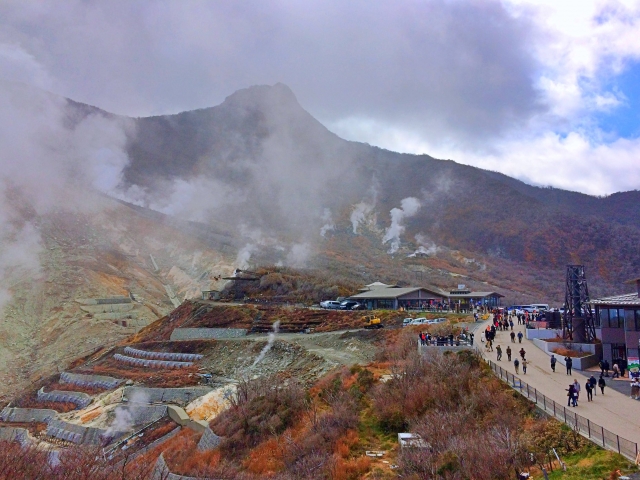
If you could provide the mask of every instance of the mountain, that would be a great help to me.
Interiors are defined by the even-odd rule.
[[[365,204],[364,211],[375,215],[379,233],[391,223],[390,211],[401,206],[403,198],[416,197],[421,204],[414,216],[405,215],[400,245],[415,250],[417,233],[435,245],[466,252],[481,259],[497,258],[520,264],[520,268],[552,272],[558,279],[548,294],[558,296],[554,288],[562,291],[565,264],[585,263],[589,279],[600,293],[619,291],[621,282],[640,272],[639,191],[624,192],[601,198],[554,188],[535,187],[498,173],[422,155],[399,154],[360,143],[344,141],[329,131],[300,106],[291,90],[283,85],[250,87],[232,94],[220,106],[178,114],[136,119],[136,134],[129,138],[127,149],[130,159],[124,175],[125,188],[136,186],[145,190],[148,205],[188,184],[202,196],[202,206],[186,213],[206,213],[205,218],[259,229],[264,234],[279,235],[294,241],[310,243],[321,252],[328,240],[318,235],[327,211],[337,226],[329,235],[344,234],[355,240],[349,221],[355,205]],[[209,197],[197,185],[206,185],[223,193]]]

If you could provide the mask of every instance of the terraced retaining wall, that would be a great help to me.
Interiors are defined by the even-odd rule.
[[[138,358],[131,357],[119,354],[114,354],[114,359],[118,361],[126,363],[130,365],[141,367],[158,368],[184,368],[192,366],[193,362],[166,361],[160,360],[154,360]]]
[[[36,422],[41,422],[45,423],[57,416],[57,412],[53,410],[49,409],[14,408],[6,407],[0,413],[0,420],[7,422],[25,423]]]
[[[28,435],[28,431],[26,429],[17,427],[0,427],[0,440],[6,441],[10,442],[15,441],[19,443],[23,446],[30,445],[31,441]]]
[[[163,454],[160,454],[157,461],[152,474],[151,479],[154,480],[200,480],[196,477],[184,476],[171,473],[163,457]]]
[[[211,450],[218,447],[222,440],[222,438],[218,436],[208,427],[204,432],[197,446],[198,450],[204,451],[205,450]]]
[[[50,436],[72,442],[72,443],[90,445],[101,445],[105,442],[107,430],[73,424],[61,420],[53,419],[48,422],[46,434]],[[110,432],[110,437],[115,438],[122,437],[126,432],[121,431]]]
[[[60,383],[67,383],[81,386],[96,387],[108,389],[116,388],[119,384],[124,382],[124,380],[106,376],[96,375],[76,374],[78,373],[63,372],[60,376]]]
[[[175,328],[171,335],[170,340],[174,341],[187,340],[202,340],[213,339],[240,338],[246,336],[247,332],[247,329],[215,328]]]
[[[208,393],[213,389],[206,387],[165,388],[129,387],[125,387],[123,396],[129,401],[144,398],[147,403],[174,403],[180,405],[185,405],[198,398]]]
[[[49,392],[44,392],[44,386],[37,393],[38,400],[52,402],[69,402],[74,404],[80,409],[84,408],[90,404],[92,399],[88,394],[80,392],[54,390]]]
[[[164,360],[181,361],[194,361],[202,359],[204,355],[196,354],[183,353],[161,352],[147,351],[133,348],[127,346],[124,350],[125,354],[135,357]]]

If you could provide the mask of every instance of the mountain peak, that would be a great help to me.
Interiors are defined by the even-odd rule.
[[[260,105],[264,106],[283,105],[293,106],[301,108],[295,95],[291,89],[286,85],[282,83],[277,83],[274,85],[257,85],[242,89],[235,92],[226,98],[222,105],[230,105],[234,106],[243,105]]]

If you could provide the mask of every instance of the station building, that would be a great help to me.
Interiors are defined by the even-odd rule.
[[[596,337],[601,339],[603,348],[603,358],[612,363],[617,360],[627,361],[631,357],[639,358],[640,324],[640,277],[626,282],[636,284],[636,292],[632,293],[595,299],[590,302],[595,308]]]
[[[352,296],[349,298],[363,304],[369,309],[428,309],[437,306],[447,306],[451,309],[468,310],[473,306],[483,305],[492,308],[500,305],[500,300],[504,296],[496,292],[476,292],[465,289],[463,285],[458,289],[447,292],[435,287],[413,287],[403,288],[396,285],[390,285],[379,282],[375,282],[359,289],[361,293]]]

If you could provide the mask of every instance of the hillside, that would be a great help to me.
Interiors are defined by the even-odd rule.
[[[39,264],[37,273],[16,268],[6,271],[0,282],[0,288],[9,292],[0,321],[1,342],[0,347],[0,400],[22,388],[31,381],[64,368],[76,357],[114,343],[153,322],[175,308],[167,286],[176,302],[199,295],[201,290],[216,286],[215,275],[231,274],[233,267],[230,258],[226,258],[222,248],[213,250],[204,243],[186,236],[178,229],[140,215],[138,211],[111,199],[84,191],[84,202],[93,204],[91,210],[82,212],[62,209],[45,215],[25,212],[23,220],[35,226],[30,231],[38,245],[36,253]]]
[[[423,155],[400,154],[341,139],[330,132],[301,107],[288,87],[281,85],[252,87],[232,94],[219,106],[173,115],[136,119],[136,134],[129,137],[127,149],[131,161],[124,171],[124,188],[139,187],[145,191],[144,202],[151,207],[213,224],[239,225],[263,238],[276,237],[282,245],[309,244],[314,252],[331,254],[330,236],[344,236],[336,254],[352,255],[367,224],[377,238],[376,255],[390,246],[381,242],[385,230],[390,224],[390,210],[400,207],[403,199],[414,196],[421,204],[414,216],[406,215],[403,221],[406,230],[397,238],[408,254],[421,244],[414,236],[421,234],[428,249],[432,245],[461,251],[481,263],[505,261],[556,279],[561,286],[564,266],[569,263],[585,263],[593,291],[600,295],[620,290],[621,282],[640,272],[640,244],[637,219],[640,212],[640,192],[621,192],[602,199],[559,189],[535,187],[497,173]],[[356,212],[362,222],[358,235],[353,233]],[[559,294],[551,284],[542,288],[551,296]],[[322,225],[331,227],[323,238],[320,234]],[[184,197],[190,200],[184,208]]]

